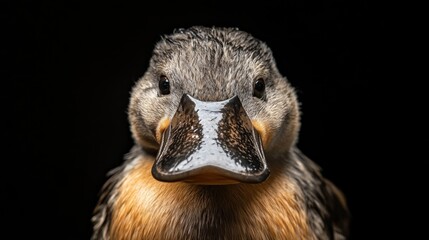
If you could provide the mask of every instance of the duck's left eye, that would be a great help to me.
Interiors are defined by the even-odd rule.
[[[170,94],[170,84],[169,80],[166,76],[162,75],[161,77],[160,75],[159,84],[159,89],[161,94],[164,95]]]
[[[258,98],[262,98],[264,94],[265,90],[265,83],[264,79],[260,78],[259,78],[255,81],[254,86],[253,96],[254,96]]]

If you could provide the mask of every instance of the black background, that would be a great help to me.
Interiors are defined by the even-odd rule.
[[[376,204],[366,193],[371,178],[366,149],[369,122],[368,105],[369,76],[373,74],[374,67],[370,65],[373,36],[382,23],[373,17],[372,5],[364,1],[355,2],[334,0],[309,2],[296,0],[277,4],[266,3],[241,5],[234,7],[227,3],[208,1],[193,5],[158,3],[134,5],[124,3],[46,2],[3,2],[1,10],[3,32],[2,56],[6,59],[2,66],[2,118],[6,121],[4,134],[6,154],[2,171],[5,193],[1,212],[7,223],[3,227],[18,237],[28,235],[36,237],[62,239],[89,239],[91,231],[90,217],[101,187],[109,170],[121,164],[123,156],[133,146],[126,113],[130,90],[134,83],[145,71],[154,45],[161,35],[170,33],[175,29],[195,25],[237,27],[264,41],[271,47],[280,70],[297,89],[302,112],[302,125],[298,147],[322,167],[324,175],[342,189],[347,197],[352,215],[352,239],[361,239],[376,232],[377,215],[370,206]]]

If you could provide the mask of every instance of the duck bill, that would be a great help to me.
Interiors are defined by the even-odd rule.
[[[157,180],[169,182],[181,181],[199,184],[218,185],[240,183],[261,183],[268,177],[269,173],[258,132],[254,128],[241,103],[237,96],[223,101],[215,102],[203,102],[185,94],[181,99],[179,106],[169,125],[163,133],[161,142],[161,146],[152,169],[152,174]]]

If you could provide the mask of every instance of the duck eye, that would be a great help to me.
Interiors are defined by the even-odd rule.
[[[161,94],[164,95],[170,94],[170,85],[169,80],[166,76],[162,75],[161,74],[159,81],[159,89]]]
[[[265,84],[264,79],[260,78],[258,78],[255,82],[254,86],[254,90],[253,95],[254,96],[258,98],[262,98],[265,90]]]

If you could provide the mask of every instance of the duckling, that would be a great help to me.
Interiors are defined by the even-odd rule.
[[[270,49],[265,43],[248,33],[235,28],[227,28],[194,26],[187,29],[179,29],[164,37],[155,45],[148,69],[132,90],[128,112],[131,130],[135,145],[128,154],[123,164],[109,173],[110,177],[103,188],[92,218],[93,226],[92,239],[331,239],[346,239],[348,235],[349,213],[344,195],[334,184],[322,176],[319,166],[303,154],[296,146],[300,125],[300,112],[296,93],[286,78],[279,72]]]

